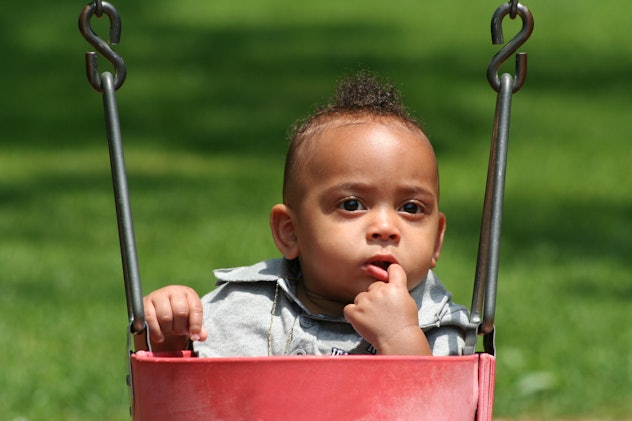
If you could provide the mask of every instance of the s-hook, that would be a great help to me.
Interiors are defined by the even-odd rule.
[[[492,42],[496,45],[504,42],[502,23],[504,17],[509,13],[512,20],[516,14],[520,16],[522,20],[522,27],[519,33],[504,46],[492,59],[487,70],[487,78],[491,86],[496,92],[500,92],[500,78],[498,74],[500,68],[505,61],[509,58],[525,43],[532,33],[534,25],[533,17],[529,9],[516,0],[502,5],[496,10],[492,18],[491,25]],[[527,67],[527,57],[526,53],[518,53],[516,56],[516,75],[513,81],[512,92],[517,92],[523,85],[526,79]]]
[[[92,30],[89,23],[91,16],[96,13],[99,7],[103,7],[103,11],[110,19],[110,43],[118,43],[120,36],[121,23],[119,14],[111,4],[106,2],[94,2],[84,7],[79,18],[79,25],[80,31],[89,43],[105,56],[115,67],[115,76],[108,72],[98,73],[96,53],[90,52],[86,54],[86,60],[89,82],[94,89],[103,94],[103,103],[110,158],[120,246],[130,326],[129,333],[138,334],[144,332],[146,328],[139,271],[129,195],[117,105],[115,92],[122,84],[125,79],[126,73],[125,65],[122,58],[112,50],[108,44],[97,36]]]
[[[93,46],[113,65],[115,70],[114,79],[114,85],[115,91],[119,89],[123,83],[126,77],[126,67],[123,60],[110,46],[110,44],[118,44],[120,40],[121,28],[121,21],[119,13],[110,3],[98,0],[85,6],[82,11],[79,18],[79,27],[80,31],[86,40]],[[92,87],[99,92],[103,92],[101,77],[99,73],[97,55],[95,52],[86,52],[86,67],[88,79]],[[108,43],[95,34],[90,25],[90,19],[95,13],[99,18],[104,13],[109,17],[110,23]]]
[[[516,0],[501,5],[493,15],[491,26],[493,44],[503,43],[502,26],[502,19],[515,8],[517,14],[521,17],[523,24],[521,32],[494,56],[487,70],[487,78],[493,89],[498,93],[494,121],[481,226],[470,321],[472,327],[466,336],[466,354],[474,352],[476,347],[476,334],[484,336],[483,344],[485,352],[495,355],[495,313],[504,194],[512,94],[522,87],[526,79],[526,53],[519,53],[516,58],[516,78],[507,73],[498,76],[499,67],[528,39],[533,29],[534,22],[530,11]]]

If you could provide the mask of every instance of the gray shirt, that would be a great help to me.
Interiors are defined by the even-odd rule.
[[[299,301],[295,294],[296,280],[292,277],[288,262],[284,259],[272,259],[249,266],[213,271],[219,283],[217,288],[202,298],[204,310],[204,324],[209,334],[206,342],[195,342],[194,349],[203,357],[258,356],[277,355],[316,355],[375,354],[375,349],[360,336],[344,318],[312,313]],[[451,295],[443,286],[433,272],[429,271],[425,280],[410,292],[418,307],[420,328],[424,330],[434,355],[460,355],[463,349],[465,331],[468,325],[468,312],[464,307],[451,302]]]

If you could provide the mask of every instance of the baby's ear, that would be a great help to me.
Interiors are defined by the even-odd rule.
[[[287,260],[292,260],[298,257],[299,250],[295,227],[294,214],[290,208],[283,204],[277,204],[272,208],[270,216],[270,225],[274,241],[278,249]]]
[[[443,243],[444,236],[446,228],[446,216],[441,212],[439,212],[438,228],[437,237],[435,240],[435,244],[434,251],[431,264],[431,268],[436,267],[438,260],[440,256]]]

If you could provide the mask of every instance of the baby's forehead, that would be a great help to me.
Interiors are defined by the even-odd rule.
[[[389,151],[405,149],[405,155],[408,169],[415,167],[438,187],[438,169],[432,146],[420,127],[413,123],[392,116],[352,115],[335,118],[329,118],[317,122],[300,134],[299,144],[295,145],[295,149],[291,161],[286,162],[286,172],[284,182],[284,194],[295,193],[308,189],[311,183],[330,174],[329,170],[335,169],[336,173],[351,171],[364,164],[356,158],[364,154],[372,155],[373,159],[369,165],[374,171],[396,173],[403,169],[392,165],[393,159],[386,159]],[[385,145],[389,145],[384,150],[386,155],[375,154],[375,150]],[[402,159],[400,155],[394,159]],[[391,162],[390,168],[386,162]]]
[[[418,133],[425,139],[426,137],[420,126],[410,121],[394,115],[385,115],[366,113],[361,112],[359,113],[348,113],[330,115],[322,117],[318,120],[312,123],[313,134],[321,133],[329,129],[349,127],[361,127],[364,125],[382,126],[392,128],[398,128],[407,129],[413,132]]]
[[[366,134],[383,131],[389,133],[389,143],[409,144],[411,153],[418,153],[420,158],[435,160],[434,151],[430,142],[419,126],[398,119],[385,117],[370,117],[372,118],[338,119],[322,124],[317,130],[303,138],[303,159],[317,155],[321,150],[341,146],[347,143],[352,143],[354,148],[371,148],[370,137]],[[417,149],[416,144],[423,147]],[[410,143],[411,137],[415,141]]]
[[[388,171],[393,174],[399,174],[403,171],[411,171],[421,174],[426,173],[429,168],[433,173],[436,166],[436,161],[432,147],[423,132],[417,127],[412,127],[396,122],[355,121],[336,124],[325,128],[307,140],[307,144],[301,154],[299,167],[304,173],[298,176],[304,176],[307,172],[311,178],[325,176],[331,170],[338,173],[343,172],[352,172],[368,166],[373,171]]]

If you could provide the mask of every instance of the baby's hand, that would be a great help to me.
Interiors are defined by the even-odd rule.
[[[417,305],[409,293],[407,286],[407,278],[404,270],[399,264],[391,264],[388,269],[388,282],[377,281],[370,285],[367,291],[357,295],[353,304],[345,305],[344,312],[345,318],[349,321],[357,332],[377,349],[379,354],[432,355],[426,338],[419,326]]]
[[[193,341],[204,341],[207,337],[207,332],[203,325],[203,313],[201,301],[197,293],[192,288],[176,285],[172,285],[153,291],[144,298],[144,306],[145,316],[153,349],[163,351],[173,351],[186,349],[189,339]]]

